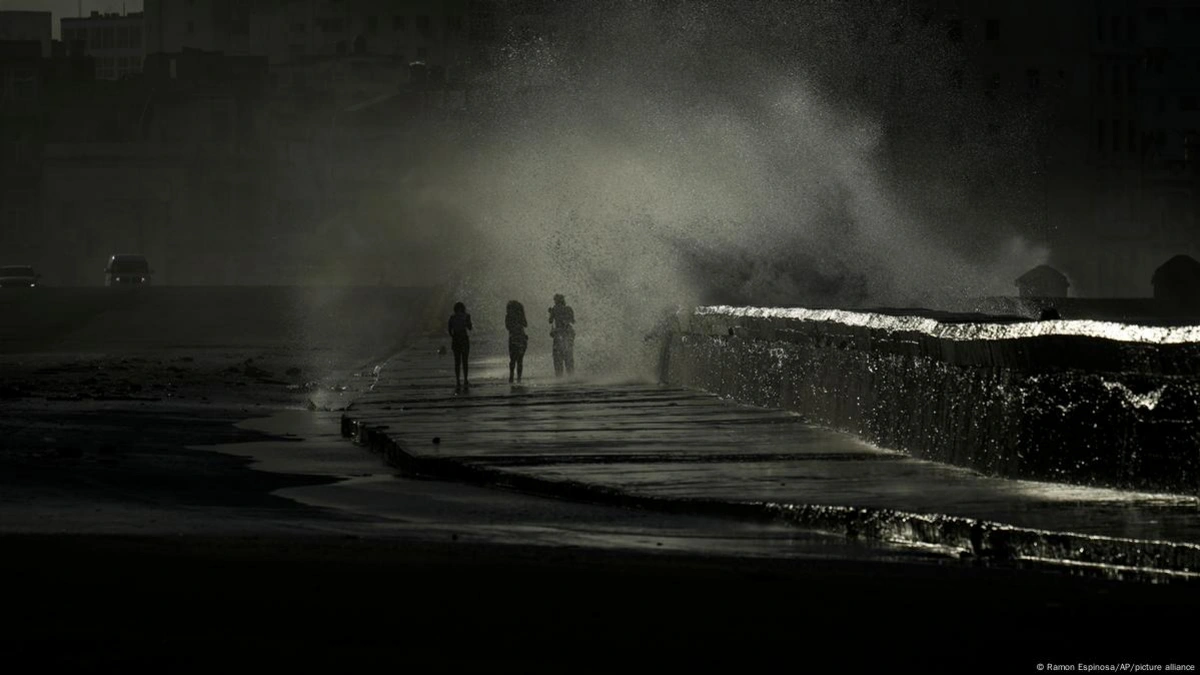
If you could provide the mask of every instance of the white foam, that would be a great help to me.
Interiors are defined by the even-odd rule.
[[[1122,395],[1131,406],[1144,408],[1148,410],[1153,410],[1159,403],[1166,388],[1165,386],[1143,394],[1138,394],[1134,392],[1122,383],[1116,382],[1103,381],[1103,385],[1107,390],[1116,392]]]
[[[707,306],[695,308],[696,315],[722,315],[732,317],[775,318],[814,322],[827,322],[891,332],[914,332],[952,341],[1007,340],[1054,335],[1090,337],[1121,342],[1155,344],[1184,344],[1200,342],[1200,325],[1174,326],[1170,327],[1137,325],[1105,321],[1075,320],[1029,321],[1014,323],[944,323],[931,318],[915,316],[896,316],[867,312],[830,309]]]

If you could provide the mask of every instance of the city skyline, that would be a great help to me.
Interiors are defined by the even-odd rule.
[[[67,18],[88,17],[92,11],[103,13],[130,13],[144,11],[144,0],[0,0],[0,11],[47,11],[52,13],[52,37],[56,40],[61,39],[61,19]]]
[[[497,149],[513,142],[511,129],[529,129],[512,151],[495,150],[500,163],[528,152],[563,168],[597,204],[658,204],[653,226],[685,271],[673,284],[718,286],[764,297],[831,293],[861,301],[907,295],[1011,295],[1015,278],[1046,262],[1068,276],[1072,295],[1145,297],[1154,270],[1173,255],[1197,255],[1194,145],[1196,52],[1184,30],[1197,20],[1189,4],[1171,3],[1162,11],[1135,3],[975,5],[925,1],[860,5],[763,4],[753,13],[736,4],[459,2],[357,0],[340,2],[225,3],[155,0],[137,18],[67,20],[71,44],[109,86],[68,86],[47,71],[43,104],[18,147],[37,147],[35,163],[19,165],[29,186],[0,192],[0,220],[41,223],[75,245],[81,280],[107,239],[138,221],[138,244],[156,246],[163,281],[195,284],[209,277],[187,272],[189,230],[228,222],[227,261],[261,247],[286,234],[291,245],[274,256],[307,258],[284,265],[295,276],[343,229],[369,229],[404,252],[408,235],[422,241],[420,219],[398,220],[392,202],[408,203],[410,189],[374,177],[414,173],[456,185],[482,179],[460,164],[411,152],[465,153],[460,141],[411,140],[417,107],[435,115],[447,137],[481,128]],[[262,161],[261,173],[204,172],[173,191],[129,193],[130,185],[161,180],[162,171],[110,186],[111,170],[77,183],[76,175],[97,165],[145,173],[139,159],[89,155],[101,139],[165,161],[185,138],[215,162],[227,141],[244,160]],[[525,224],[532,208],[551,230],[563,187],[543,183],[544,192],[465,214],[460,200],[443,206],[466,232],[506,209]],[[589,138],[623,157],[611,168],[592,158],[583,166],[553,133]],[[656,193],[654,182],[626,181],[617,169],[631,164],[679,185]],[[691,140],[692,160],[661,145],[663,123]],[[512,173],[514,194],[541,180],[532,156]],[[705,228],[715,213],[740,224],[731,243]],[[690,44],[663,40],[655,32],[688,25]],[[864,245],[850,246],[832,223],[852,222]],[[223,216],[206,221],[189,205],[228,205]],[[944,264],[913,269],[886,248]],[[591,215],[613,225],[628,217],[620,211]],[[612,118],[624,119],[628,138],[612,137]],[[596,36],[605,32],[625,49],[606,50]],[[765,270],[746,274],[739,261],[757,259]],[[46,264],[67,267],[69,256],[57,250]],[[13,72],[24,81],[34,70],[18,63]],[[256,264],[254,284],[274,278]],[[295,156],[319,157],[326,163],[296,164]],[[605,279],[627,278],[611,269],[595,269]],[[698,195],[691,205],[672,198],[682,192]],[[175,156],[169,168],[184,171],[184,156]],[[786,115],[766,103],[790,101]],[[827,178],[848,163],[856,172]],[[760,227],[772,236],[745,235]]]

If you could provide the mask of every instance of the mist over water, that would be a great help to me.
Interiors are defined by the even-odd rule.
[[[564,293],[577,312],[581,366],[613,367],[667,307],[719,302],[764,305],[936,305],[952,297],[1011,293],[1012,278],[1044,260],[1047,252],[1029,241],[1026,150],[1035,140],[1035,110],[988,118],[977,95],[951,92],[944,81],[957,60],[935,27],[923,27],[888,3],[564,2],[549,19],[559,27],[553,40],[510,34],[485,98],[476,98],[469,132],[439,154],[410,190],[412,210],[436,214],[408,232],[424,238],[424,263],[455,298],[466,301],[480,331],[503,332],[503,304],[512,297],[525,303],[534,347],[547,340],[546,311],[555,292]],[[992,143],[971,145],[986,124]],[[894,141],[912,129],[907,149]]]

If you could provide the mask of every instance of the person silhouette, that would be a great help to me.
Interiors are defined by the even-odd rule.
[[[554,306],[549,308],[549,322],[553,327],[550,334],[553,340],[553,348],[552,353],[555,372],[556,376],[562,376],[565,370],[566,374],[571,375],[574,369],[573,346],[575,335],[573,326],[575,319],[573,309],[565,303],[565,297],[561,294],[555,294],[554,299]]]
[[[454,312],[451,316],[448,323],[448,330],[451,337],[451,344],[454,355],[455,367],[456,391],[462,389],[469,388],[469,372],[470,332],[473,328],[470,315],[466,311],[464,303],[456,302],[453,308]]]
[[[675,336],[679,334],[681,328],[679,318],[680,307],[672,306],[663,310],[660,317],[655,326],[643,339],[647,342],[658,342],[659,347],[658,356],[658,374],[659,384],[668,384],[670,379],[670,360],[672,343]]]
[[[514,299],[507,302],[505,322],[509,335],[509,383],[514,382],[514,370],[516,375],[516,381],[521,382],[523,369],[523,359],[528,343],[528,336],[525,330],[527,322],[523,305]]]

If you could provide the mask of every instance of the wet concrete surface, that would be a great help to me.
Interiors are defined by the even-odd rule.
[[[534,479],[539,489],[562,485],[579,495],[594,487],[597,494],[630,496],[666,502],[753,503],[803,507],[822,506],[956,518],[1033,531],[1172,544],[1192,562],[1179,563],[1175,571],[1191,571],[1200,538],[1200,500],[1192,496],[1135,492],[988,477],[971,470],[918,460],[868,445],[849,435],[822,429],[791,413],[740,406],[709,395],[643,383],[593,385],[585,381],[558,381],[536,374],[522,386],[509,386],[504,357],[477,358],[475,386],[467,393],[453,391],[452,363],[426,344],[393,358],[376,388],[356,401],[346,418],[363,427],[377,429],[408,456],[476,468],[504,483],[506,475]]]
[[[341,410],[376,385],[375,368],[387,361],[353,354],[331,361],[337,350],[290,345],[237,349],[228,346],[148,349],[138,346],[103,351],[22,353],[0,357],[14,391],[0,406],[0,533],[79,535],[349,537],[623,550],[670,551],[767,557],[836,557],[884,560],[945,560],[944,554],[893,547],[860,545],[828,534],[777,524],[762,524],[563,501],[451,482],[407,479],[340,436]],[[134,387],[156,396],[131,396]]]
[[[742,672],[790,667],[834,670],[914,664],[928,671],[1001,669],[1022,673],[1042,662],[1146,658],[1186,663],[1186,627],[1196,605],[1194,583],[1134,584],[1018,566],[997,568],[938,549],[860,540],[796,524],[554,499],[458,482],[405,478],[337,433],[341,412],[380,416],[400,435],[409,412],[429,416],[415,428],[423,438],[439,433],[443,453],[503,472],[608,471],[619,477],[661,464],[700,469],[746,464],[755,475],[798,454],[781,438],[803,439],[807,461],[850,466],[904,460],[772,412],[731,406],[707,397],[641,385],[554,383],[547,356],[529,354],[526,387],[513,390],[500,380],[501,359],[480,359],[474,393],[456,397],[448,364],[426,346],[388,363],[376,383],[368,349],[318,342],[238,343],[212,328],[200,345],[180,342],[181,331],[154,343],[123,344],[101,323],[56,340],[72,350],[39,350],[36,338],[0,358],[6,388],[0,395],[0,578],[14,582],[0,617],[0,671],[207,672],[246,668],[341,671],[393,666],[426,671],[569,670],[695,666]],[[677,434],[689,422],[707,421],[705,433]]]
[[[284,476],[319,476],[320,482],[282,487],[272,494],[341,517],[335,528],[344,533],[376,538],[409,538],[463,542],[618,550],[637,550],[782,558],[845,558],[945,562],[949,556],[936,552],[850,542],[838,536],[781,524],[767,524],[574,502],[449,481],[402,477],[375,457],[350,444],[339,432],[340,413],[293,410],[242,422],[237,427],[270,434],[276,439],[198,447],[246,458],[254,469]],[[278,440],[284,433],[296,440]]]

